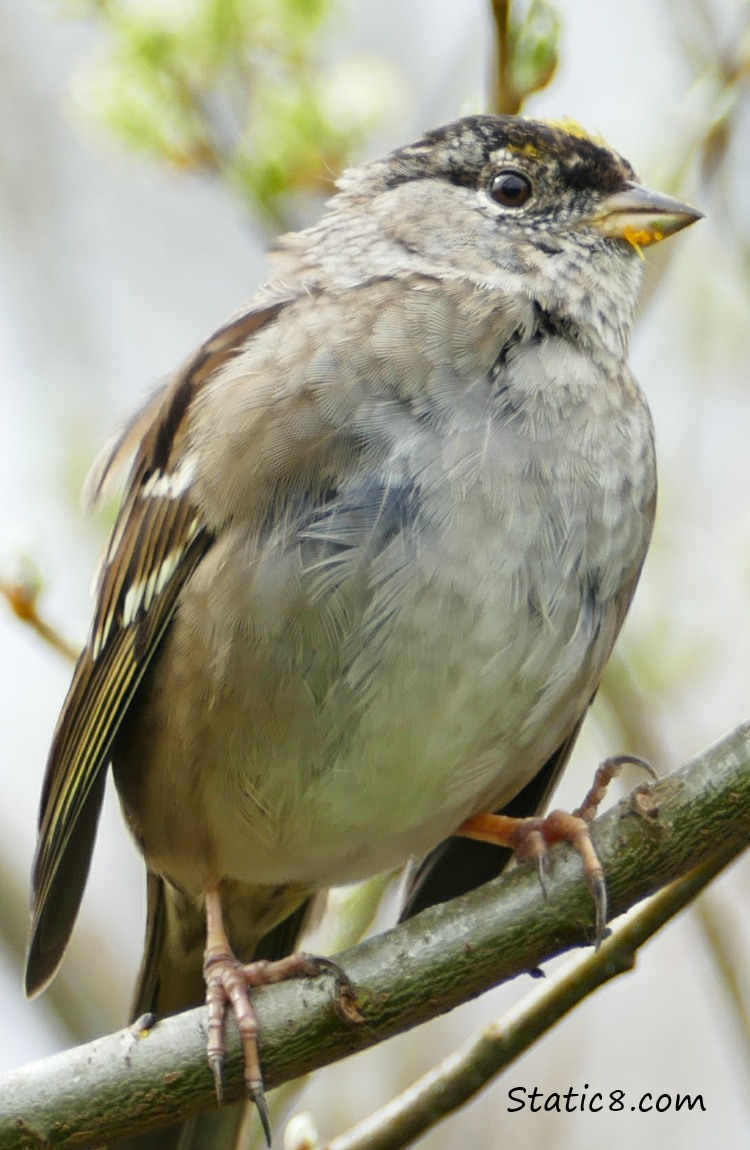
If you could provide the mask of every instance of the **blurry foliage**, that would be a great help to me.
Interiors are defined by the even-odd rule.
[[[333,0],[59,0],[60,10],[69,17],[89,20],[98,32],[96,49],[81,69],[75,87],[75,101],[84,119],[99,124],[126,146],[177,169],[220,176],[271,229],[293,224],[294,196],[329,189],[333,178],[353,159],[374,127],[402,100],[403,84],[393,64],[374,54],[338,52],[328,60],[325,47],[341,14]],[[527,97],[549,85],[558,65],[561,22],[557,9],[547,0],[512,5],[509,0],[492,0],[497,55],[491,108],[504,113],[520,112]]]
[[[696,78],[686,100],[686,118],[693,137],[693,150],[686,151],[685,159],[692,159],[696,153],[702,177],[708,186],[721,174],[722,168],[730,158],[733,145],[746,127],[747,99],[750,86],[750,4],[744,3],[738,7],[732,20],[722,19],[718,9],[702,0],[688,0],[675,9],[674,29],[685,56],[694,70]],[[743,230],[734,216],[727,221],[735,232]]]
[[[546,87],[554,77],[558,64],[562,24],[557,8],[547,0],[531,0],[526,5],[512,4],[510,0],[491,0],[497,44],[497,62],[492,107],[492,111],[508,114],[520,114],[524,103],[530,96]]]
[[[330,189],[334,179],[401,93],[401,84],[394,66],[374,54],[337,52],[335,59],[328,59],[324,48],[334,29],[335,4],[328,0],[73,0],[62,5],[63,13],[90,20],[97,30],[97,47],[80,71],[75,87],[76,103],[86,119],[100,123],[126,146],[182,170],[219,175],[271,227],[289,226],[289,200],[295,194]]]
[[[702,208],[721,243],[721,261],[716,268],[707,268],[701,298],[685,293],[684,306],[691,311],[692,356],[703,364],[707,383],[731,372],[745,342],[750,306],[750,166],[745,143],[750,122],[750,1],[740,0],[729,7],[712,0],[668,0],[672,11],[671,29],[689,72],[675,144],[662,158],[653,181],[662,189],[695,201]],[[647,614],[642,607],[640,628],[628,627],[605,674],[599,697],[604,704],[610,733],[637,736],[629,750],[651,743],[661,714],[699,691],[709,668],[719,660],[726,666],[726,651],[719,649],[720,638],[697,617],[692,625],[659,601]],[[659,245],[647,260],[639,311],[643,312],[654,300],[680,248]],[[677,476],[668,475],[659,497],[663,521],[696,523],[694,509],[684,503],[684,489]],[[656,585],[669,586],[674,577],[674,539],[662,530],[650,551],[650,571],[656,570]],[[633,721],[632,695],[623,688],[621,667],[623,656],[643,698],[637,725]],[[742,537],[744,512],[738,507],[737,539]],[[668,766],[667,749],[661,748],[660,766]],[[671,291],[681,290],[673,281]]]

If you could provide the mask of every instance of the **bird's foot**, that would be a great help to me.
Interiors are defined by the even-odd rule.
[[[626,764],[635,764],[646,770],[656,779],[656,773],[648,762],[635,756],[623,755],[607,759],[597,769],[593,783],[580,806],[571,813],[555,810],[542,817],[516,818],[500,814],[480,814],[467,819],[458,829],[456,834],[512,849],[519,861],[536,860],[541,886],[546,896],[546,879],[549,862],[549,851],[552,846],[563,841],[570,843],[581,857],[587,882],[592,893],[595,910],[595,945],[599,946],[604,937],[607,919],[607,893],[603,870],[590,836],[590,824],[595,817],[609,785]]]
[[[222,1100],[222,1076],[225,1057],[225,1020],[227,1007],[231,1006],[239,1030],[243,1051],[245,1084],[248,1096],[256,1105],[267,1143],[271,1146],[271,1131],[259,1058],[257,1018],[249,992],[251,988],[277,983],[291,978],[314,977],[324,972],[332,972],[336,981],[336,1009],[346,1022],[362,1022],[353,987],[344,972],[333,960],[299,952],[275,961],[260,960],[249,964],[242,964],[227,947],[207,947],[203,966],[206,985],[206,1003],[208,1015],[208,1061],[213,1073],[218,1101]]]

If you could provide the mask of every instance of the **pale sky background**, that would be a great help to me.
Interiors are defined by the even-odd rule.
[[[263,239],[224,191],[208,182],[173,175],[125,153],[71,115],[70,80],[97,42],[91,28],[54,18],[55,3],[5,3],[0,51],[0,559],[6,571],[19,547],[39,561],[47,579],[46,613],[79,642],[88,628],[90,579],[101,542],[98,527],[82,517],[74,492],[98,446],[140,396],[245,299],[263,276]],[[655,541],[627,628],[624,647],[636,662],[667,754],[659,769],[671,769],[747,717],[750,680],[750,505],[747,263],[743,268],[734,212],[750,232],[750,167],[740,145],[733,153],[726,202],[692,180],[680,190],[711,217],[678,239],[668,274],[638,327],[630,360],[651,401],[658,437],[662,497]],[[736,1041],[733,1021],[695,921],[686,914],[643,951],[636,970],[587,1002],[474,1103],[423,1140],[428,1150],[452,1147],[577,1150],[657,1145],[668,1150],[746,1146],[750,1125],[749,1058]],[[526,110],[540,116],[570,115],[606,137],[652,185],[665,187],[699,118],[704,98],[674,29],[694,8],[665,0],[631,0],[625,7],[594,0],[568,0],[559,4],[565,27],[560,75]],[[402,74],[399,102],[366,153],[372,156],[480,103],[491,53],[488,5],[482,0],[344,1],[336,49],[381,52]],[[71,673],[62,660],[17,623],[0,604],[0,854],[27,876],[34,847],[37,802],[48,743]],[[522,979],[380,1049],[318,1073],[303,1099],[329,1137],[389,1097],[533,986]],[[113,994],[112,1018],[124,1018],[143,931],[143,868],[109,795],[73,951],[119,950],[123,978]],[[507,1091],[514,1086],[561,1091],[589,1090],[702,1094],[708,1113],[545,1116],[507,1113]],[[43,998],[26,1004],[16,961],[0,956],[0,1071],[65,1047]],[[559,793],[560,805],[579,802],[600,756],[622,750],[592,721]],[[747,860],[719,883],[714,896],[730,919],[736,944],[748,954]],[[730,45],[742,30],[740,0],[707,1]],[[747,152],[750,113],[739,105],[737,138]]]

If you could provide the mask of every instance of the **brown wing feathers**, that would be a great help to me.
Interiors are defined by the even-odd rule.
[[[280,304],[244,314],[231,321],[200,348],[167,388],[152,397],[95,467],[88,485],[88,497],[97,498],[111,477],[136,451],[124,500],[105,553],[97,590],[97,604],[91,634],[81,655],[54,736],[47,767],[40,811],[39,838],[33,873],[33,921],[26,976],[27,993],[39,991],[53,975],[67,946],[85,885],[102,800],[107,759],[115,734],[175,609],[180,590],[213,541],[190,499],[190,485],[194,464],[185,449],[186,414],[198,389],[259,327],[276,317]]]

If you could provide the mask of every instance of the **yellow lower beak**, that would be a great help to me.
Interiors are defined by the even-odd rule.
[[[703,213],[689,205],[671,197],[634,183],[628,183],[623,191],[616,192],[606,198],[585,222],[604,236],[623,239],[629,242],[637,249],[659,241],[672,235],[702,218]]]

